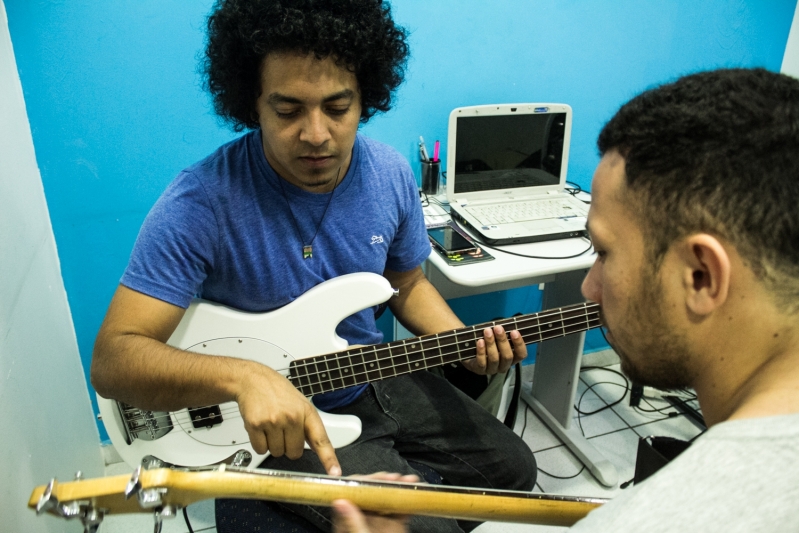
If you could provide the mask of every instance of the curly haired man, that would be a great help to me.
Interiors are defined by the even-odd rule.
[[[91,380],[99,394],[147,409],[171,410],[236,400],[254,450],[270,454],[262,467],[315,473],[362,474],[382,470],[416,474],[408,460],[430,467],[451,484],[529,490],[535,482],[535,461],[529,449],[515,434],[442,379],[426,371],[314,396],[313,404],[276,371],[253,361],[181,351],[165,344],[195,295],[245,311],[264,312],[285,306],[321,282],[352,272],[372,272],[384,276],[399,292],[387,303],[394,314],[412,333],[423,335],[464,326],[422,274],[421,264],[430,252],[415,181],[407,162],[393,149],[358,133],[359,124],[390,108],[393,93],[402,81],[408,50],[405,31],[393,22],[389,6],[378,0],[219,0],[210,16],[204,70],[216,112],[238,131],[249,131],[180,173],[149,213],[96,341]],[[487,328],[466,368],[480,374],[503,372],[527,354],[519,333]],[[322,410],[359,416],[364,426],[358,441],[335,451],[314,406]],[[351,344],[369,345],[382,341],[371,307],[348,317],[338,326],[337,333]],[[410,528],[419,531],[461,531],[474,525],[439,519],[413,519]],[[330,530],[330,509],[295,505],[291,509],[322,530]],[[242,506],[243,519],[257,530],[259,510]],[[296,324],[297,335],[314,335],[314,324]]]

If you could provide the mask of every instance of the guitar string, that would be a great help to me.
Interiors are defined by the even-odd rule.
[[[345,370],[363,365],[366,372],[378,372],[396,367],[395,360],[405,358],[401,364],[413,365],[418,369],[420,364],[441,359],[441,363],[437,362],[431,366],[438,366],[470,357],[460,357],[462,351],[467,350],[471,352],[475,347],[469,343],[480,339],[479,332],[469,332],[438,334],[422,337],[409,343],[393,347],[384,346],[361,349],[360,353],[345,355],[338,353],[301,360],[295,364],[295,377],[298,382],[303,378],[314,378],[318,376],[326,379],[306,380],[310,383],[296,383],[297,388],[308,387],[318,383],[330,383],[334,380],[349,379],[352,375],[340,375],[330,378],[325,375],[331,372],[328,362],[334,364],[333,372]],[[573,333],[566,330],[584,325],[574,321],[585,320],[589,325],[592,319],[586,312],[586,316],[569,317],[570,323],[558,319],[558,327],[552,328],[553,322],[518,327],[520,333],[528,329],[537,329],[536,334],[528,336],[539,338],[530,339],[530,343],[543,342],[545,335],[554,335],[553,338]],[[410,356],[428,351],[433,352],[437,350],[439,354],[420,361],[411,361]],[[456,342],[442,345],[441,340],[446,341],[454,337]],[[345,357],[350,359],[349,365],[342,366],[341,362]],[[452,361],[448,361],[443,358],[454,355],[458,357]],[[309,368],[314,369],[309,373],[300,375],[298,371],[303,370],[307,372]],[[375,360],[367,360],[364,356],[374,355]],[[394,354],[399,349],[404,348],[405,353]],[[315,393],[331,391],[311,389]],[[380,364],[388,360],[392,363],[390,365]],[[443,350],[455,347],[455,352]],[[599,322],[599,316],[597,312],[595,320]],[[465,335],[474,335],[474,337],[464,338]],[[388,358],[378,354],[389,354]],[[417,344],[421,346],[421,351],[416,348]],[[360,358],[353,364],[353,358]],[[318,370],[323,365],[326,370]],[[437,346],[428,346],[435,342]],[[332,356],[332,360],[327,359]]]
[[[357,385],[361,377],[367,376],[371,373],[377,372],[381,375],[380,379],[384,379],[381,372],[394,369],[398,366],[395,362],[396,359],[403,358],[407,359],[409,356],[438,349],[440,351],[447,348],[456,347],[460,343],[457,342],[448,344],[440,345],[434,348],[424,348],[407,353],[407,344],[405,353],[394,355],[392,352],[393,348],[384,348],[376,350],[370,350],[376,353],[378,350],[387,352],[392,355],[387,358],[383,357],[382,361],[391,360],[392,365],[384,365],[372,370],[366,369],[365,366],[368,362],[366,361],[355,363],[350,362],[350,368],[354,368],[357,366],[364,366],[364,371],[360,373],[356,372],[348,376],[342,377],[333,377],[323,380],[318,380],[313,384],[294,384],[300,391],[304,393],[301,389],[311,387],[315,384],[322,386],[327,383],[334,390],[345,387],[343,386],[336,387],[333,382],[335,380],[343,381],[343,379],[355,379],[356,382],[348,386]],[[585,321],[579,323],[575,322],[553,329],[549,329],[546,331],[538,331],[539,339],[529,343],[536,343],[564,336],[565,335],[591,329],[591,323],[599,320],[598,309],[594,312],[585,314],[585,316],[567,318],[567,320],[577,320],[578,318]],[[425,363],[424,368],[439,366],[447,363],[442,357],[456,353],[459,357],[464,350],[456,348],[456,352],[452,352],[424,359],[417,363],[417,368],[412,368],[405,372],[395,372],[391,375],[384,377],[393,377],[421,370],[418,364]],[[541,326],[550,327],[554,322],[548,322],[519,328],[520,332],[531,329],[541,329]],[[229,414],[238,410],[234,402],[227,402],[218,405],[233,405],[232,409],[220,414]],[[320,371],[301,377],[312,377],[329,373],[329,369],[326,371]],[[444,340],[460,335],[464,333],[457,334],[448,333],[441,336]],[[429,365],[426,363],[437,358],[441,358],[442,362]],[[203,418],[194,418],[195,422],[207,420],[213,420],[211,416]],[[169,413],[156,417],[150,417],[151,420],[168,417]],[[126,419],[132,421],[141,421],[142,417],[133,417]],[[582,329],[566,332],[566,328],[573,328],[575,327],[581,327]],[[322,390],[318,392],[312,390],[312,395],[331,391]],[[412,361],[408,360],[399,364],[402,365],[410,365]],[[434,340],[435,335],[431,335],[427,340]],[[453,362],[471,357],[465,357],[453,360]],[[465,348],[471,353],[474,347]],[[190,409],[202,409],[205,407],[193,407]],[[544,338],[544,335],[549,335],[554,334],[550,337]],[[346,356],[351,359],[354,356]],[[589,326],[584,328],[581,326]],[[339,371],[343,367],[339,367]],[[367,381],[375,381],[373,379]],[[560,320],[558,322],[564,322]]]
[[[458,340],[464,333],[446,335],[446,337],[456,337],[455,342],[442,345],[434,335],[419,342],[411,343],[411,351],[407,351],[408,345],[405,345],[406,353],[394,354],[397,349],[391,348],[374,349],[369,351],[377,357],[378,352],[388,353],[388,357],[371,361],[366,360],[361,357],[361,361],[353,363],[351,358],[369,354],[370,353],[345,356],[350,359],[349,367],[340,365],[343,356],[329,361],[323,358],[318,360],[305,363],[296,367],[306,369],[312,365],[317,367],[316,371],[303,375],[293,375],[298,382],[303,378],[318,378],[310,383],[293,383],[302,393],[304,389],[310,388],[310,392],[314,394],[329,392],[344,387],[334,385],[334,380],[343,383],[345,379],[349,381],[354,380],[355,374],[328,377],[331,371],[328,365],[328,361],[339,366],[331,370],[335,372],[363,366],[365,371],[359,375],[378,373],[382,379],[420,370],[423,363],[425,369],[471,358],[474,347],[468,343],[479,338],[469,338],[467,343]],[[520,333],[527,329],[538,329],[537,333],[538,339],[531,339],[530,344],[536,343],[591,329],[591,323],[595,321],[595,327],[600,325],[598,313],[596,318],[586,317],[579,317],[583,322],[573,322],[554,329],[541,330],[540,325],[517,328]],[[439,354],[419,361],[412,361],[409,356],[438,350]],[[399,373],[392,369],[407,365],[410,371]],[[424,347],[431,342],[437,342],[437,346]],[[423,348],[417,351],[414,347],[417,343]],[[461,356],[464,351],[468,351],[469,355],[465,357]],[[318,370],[318,366],[326,366],[325,370]],[[389,376],[383,376],[383,371],[389,371]],[[325,383],[330,386],[330,391],[324,388]],[[455,359],[449,360],[445,359],[454,355]],[[357,381],[346,386],[358,385]],[[577,321],[578,317],[573,317],[569,320]],[[454,347],[455,351],[443,351]],[[320,389],[316,391],[315,384]],[[395,363],[399,358],[400,364]],[[390,364],[383,364],[388,360]],[[432,366],[427,364],[433,362]],[[460,348],[461,343],[464,347]]]
[[[362,372],[357,372],[345,377],[333,377],[323,380],[319,380],[313,384],[307,384],[303,385],[292,383],[302,392],[303,388],[311,387],[316,383],[323,387],[325,383],[334,390],[359,384],[358,381],[362,377],[367,377],[371,373],[378,372],[382,377],[378,379],[384,379],[381,372],[394,369],[393,373],[385,378],[408,374],[422,369],[418,364],[425,364],[424,369],[431,367],[440,366],[448,363],[442,359],[448,355],[452,355],[456,353],[459,357],[463,351],[471,351],[475,348],[470,346],[464,350],[456,348],[456,352],[451,352],[447,354],[443,354],[426,359],[422,359],[421,362],[416,362],[417,368],[410,368],[412,362],[407,359],[409,356],[438,349],[438,351],[451,347],[457,347],[459,342],[436,346],[435,348],[423,348],[423,349],[396,355],[392,354],[392,348],[384,348],[371,351],[386,351],[391,355],[387,358],[383,358],[382,361],[391,360],[391,365],[384,365],[372,370],[366,369]],[[575,320],[580,319],[584,321],[565,324],[558,328],[542,331],[542,327],[548,327],[557,322],[563,322],[563,320],[559,320],[555,322],[540,323],[532,326],[523,326],[518,329],[523,336],[526,334],[522,332],[530,329],[539,330],[536,334],[539,336],[539,340],[533,340],[530,344],[540,342],[591,329],[592,322],[597,322],[595,326],[599,326],[599,322],[598,305],[594,304],[597,310],[591,309],[590,315],[587,311],[585,316],[567,318],[566,320]],[[220,408],[220,414],[229,416],[237,412],[238,408],[234,402],[226,402],[222,404],[217,404]],[[343,385],[345,379],[354,379],[356,383],[337,387],[332,383],[336,380],[341,381]],[[441,339],[446,340],[463,334],[447,333],[449,334],[439,334]],[[213,421],[213,417],[207,416],[208,417],[195,418],[192,422],[197,423],[205,421]],[[319,371],[314,374],[308,374],[301,377],[312,377],[316,375],[323,375],[329,373],[329,370],[325,371]],[[168,418],[170,413],[167,413],[163,415],[150,417],[149,419],[155,421],[162,418]],[[350,362],[350,367],[365,366],[368,362],[365,361],[356,363]],[[129,417],[126,420],[133,422],[142,421],[145,417]],[[397,372],[396,367],[407,365],[410,369],[407,371]],[[440,358],[444,362],[431,365],[426,364],[436,358]],[[184,417],[188,416],[188,411],[184,412],[181,411],[176,412],[172,412],[177,418],[181,412]],[[397,365],[394,359],[403,358],[407,360]],[[566,332],[566,328],[574,328],[579,326],[581,329]],[[330,392],[330,391],[323,390],[319,392],[311,391],[315,394]],[[435,340],[435,334],[425,339],[427,340]],[[230,405],[230,408],[221,409],[221,405]],[[134,427],[133,431],[148,431],[144,428],[137,430]],[[467,359],[471,357],[464,357],[453,361]],[[376,379],[369,379],[365,382],[374,381]],[[190,409],[203,409],[203,407],[198,407]],[[189,421],[183,423],[189,423],[193,420],[189,417]],[[544,335],[555,334],[545,338]],[[415,342],[414,344],[422,344],[422,342]],[[589,311],[588,306],[584,310]],[[341,366],[336,370],[341,370]],[[407,343],[404,347],[407,349]],[[346,356],[350,358],[353,356]],[[575,309],[571,308],[570,311]]]
[[[543,326],[547,326],[547,331],[552,331],[552,325],[563,323],[569,320],[586,319],[589,313],[599,319],[599,304],[590,303],[561,309],[565,311],[550,310],[532,315],[514,317],[511,321],[505,322],[506,319],[489,322],[466,328],[417,337],[413,339],[414,343],[424,343],[429,341],[446,340],[455,337],[472,334],[479,335],[480,330],[498,325],[505,327],[512,327],[520,331]],[[345,352],[360,350],[364,353],[357,355],[369,355],[369,351],[376,354],[381,351],[391,351],[403,343],[407,348],[408,340],[379,345],[342,351],[344,352],[323,355],[302,359],[295,362],[295,368],[299,369],[320,363],[328,356],[343,356]],[[535,324],[518,327],[519,322],[526,323],[535,320]],[[563,313],[582,312],[574,316],[564,317]],[[552,318],[554,316],[556,320],[549,322],[542,322],[542,319]],[[558,329],[573,326],[570,324],[565,324]],[[473,340],[477,340],[483,336],[478,336]]]

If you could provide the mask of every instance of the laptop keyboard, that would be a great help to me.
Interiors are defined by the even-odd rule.
[[[588,206],[577,202],[573,203],[570,199],[563,198],[559,199],[547,199],[480,206],[465,207],[467,211],[471,214],[483,225],[491,225],[538,220],[552,218],[580,216],[587,216]]]

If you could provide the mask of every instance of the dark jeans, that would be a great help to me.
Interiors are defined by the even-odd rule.
[[[507,427],[444,379],[425,371],[412,374],[373,383],[353,404],[331,411],[336,414],[354,414],[362,420],[363,432],[357,441],[336,451],[344,475],[367,474],[380,471],[418,474],[406,461],[410,460],[430,466],[441,475],[445,483],[460,486],[531,491],[536,480],[536,464],[532,453],[525,443]],[[285,457],[269,457],[261,464],[263,468],[325,474],[316,454],[306,449],[301,459],[291,461]],[[455,520],[415,516],[410,521],[410,530],[414,532],[462,532]],[[331,530],[331,512],[329,508],[284,504],[326,532]]]

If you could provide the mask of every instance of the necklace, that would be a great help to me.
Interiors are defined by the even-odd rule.
[[[278,180],[283,198],[289,210],[295,230],[303,246],[302,251],[303,259],[308,259],[313,257],[313,243],[324,221],[337,187],[341,168],[339,167],[332,191],[315,232],[309,244],[305,245],[304,240],[300,231],[299,226],[295,217],[290,203],[284,189],[283,183],[283,178],[278,176]]]

